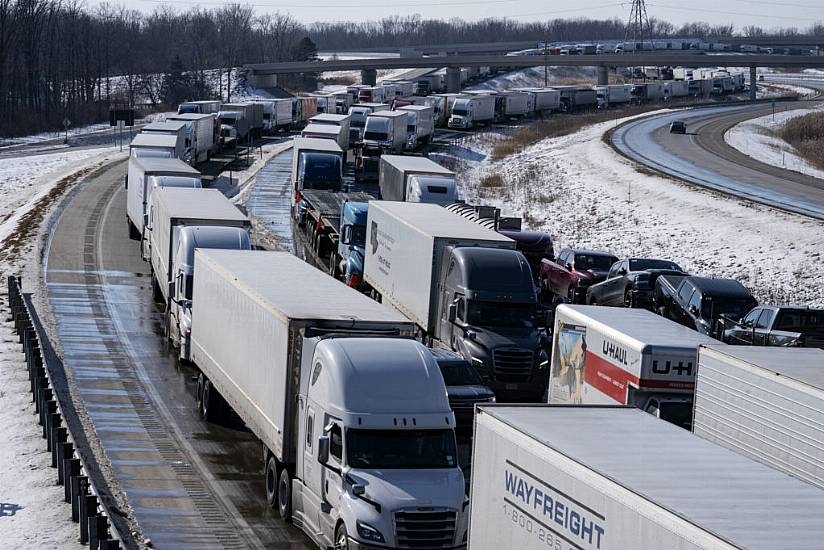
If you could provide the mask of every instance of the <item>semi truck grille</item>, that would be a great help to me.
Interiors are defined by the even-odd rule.
[[[455,511],[437,508],[417,508],[396,511],[394,515],[395,521],[395,529],[399,548],[422,549],[430,549],[449,548],[454,545],[454,541],[457,515]]]
[[[454,410],[464,410],[473,411],[475,403],[483,403],[488,401],[488,398],[450,398],[449,401],[450,407]]]
[[[531,351],[521,350],[501,350],[495,349],[493,353],[494,368],[497,380],[504,382],[524,382],[529,381],[533,360],[533,355]]]

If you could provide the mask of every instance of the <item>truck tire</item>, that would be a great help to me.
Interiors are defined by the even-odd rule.
[[[333,251],[330,256],[329,267],[328,271],[330,276],[336,279],[340,278],[338,275],[339,273],[338,264],[340,260],[340,256],[335,252]]]
[[[279,470],[277,461],[273,455],[269,453],[265,467],[265,485],[267,502],[272,509],[276,508],[278,504],[278,494]]]
[[[215,422],[218,416],[218,410],[220,405],[219,400],[219,396],[208,378],[204,377],[204,381],[200,409],[200,415],[203,420],[209,422]]]
[[[138,231],[136,227],[127,216],[126,218],[129,232],[129,238],[132,240],[141,240],[141,235],[139,231]]]
[[[277,502],[278,514],[283,521],[289,521],[291,518],[291,477],[288,468],[282,467],[278,478],[277,497]]]
[[[152,276],[152,297],[153,301],[157,304],[161,304],[164,302],[161,290],[157,281],[156,277]]]
[[[624,298],[624,306],[628,308],[635,308],[636,306],[635,301],[635,297],[633,293],[631,288],[629,288],[625,291]]]
[[[197,410],[200,411],[202,402],[203,394],[203,390],[205,379],[205,377],[201,372],[198,376],[195,391],[195,398]]]
[[[334,546],[335,550],[348,550],[348,533],[345,525],[342,521],[336,528],[335,533]]]

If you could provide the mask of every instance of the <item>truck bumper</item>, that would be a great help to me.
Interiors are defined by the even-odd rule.
[[[501,381],[489,380],[484,382],[494,392],[498,402],[543,402],[543,398],[548,384],[548,376],[542,376],[533,376],[530,382],[509,383]]]
[[[348,538],[347,545],[350,550],[390,550],[396,548],[391,546],[377,545],[369,544],[360,542],[355,540],[350,536]],[[454,546],[446,550],[466,550],[467,547],[465,543],[464,545]]]

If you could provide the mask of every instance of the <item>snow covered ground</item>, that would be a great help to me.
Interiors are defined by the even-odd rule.
[[[519,87],[540,87],[545,85],[545,71],[543,65],[509,72],[468,88],[470,90],[501,90]],[[597,77],[595,67],[566,67],[548,66],[546,80],[550,86],[583,82],[591,85],[595,84]]]
[[[459,183],[461,195],[468,201],[499,206],[505,215],[522,215],[526,227],[548,232],[554,239],[556,252],[565,246],[579,246],[607,250],[621,256],[670,258],[694,274],[736,278],[752,290],[761,303],[793,303],[824,306],[824,223],[761,206],[637,170],[631,162],[614,152],[601,138],[606,131],[626,119],[587,127],[572,135],[544,140],[516,155],[494,162],[487,157],[496,137],[478,137],[433,156],[460,171]]]
[[[772,114],[740,123],[729,130],[725,135],[725,141],[730,145],[745,154],[762,162],[818,178],[824,179],[824,171],[813,166],[802,158],[795,154],[793,147],[773,134],[775,130],[779,129],[785,122],[793,118],[824,109],[824,104],[813,108],[798,109],[776,113],[774,120]]]

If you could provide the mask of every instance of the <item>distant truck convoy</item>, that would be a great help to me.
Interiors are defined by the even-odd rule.
[[[126,203],[127,222],[131,239],[138,240],[142,238],[144,231],[148,209],[147,205],[154,190],[167,187],[198,188],[202,187],[201,174],[189,165],[177,158],[129,158],[126,188],[127,192]]]
[[[617,404],[634,406],[679,426],[689,428],[692,414],[692,400],[697,366],[696,361],[698,345],[718,342],[643,309],[619,308],[562,304],[556,308],[548,402],[552,404]]]
[[[411,156],[383,155],[380,160],[379,179],[380,199],[390,201],[428,202],[444,205],[457,201],[457,190],[454,172],[425,157]]]
[[[504,548],[524,550],[734,550],[819,549],[824,535],[824,491],[629,407],[544,407],[509,405],[479,405],[473,441],[469,541],[471,550],[498,550]]]
[[[818,487],[824,489],[824,415],[824,351],[816,349],[773,348],[713,345],[699,347],[693,428],[695,434]]]
[[[465,548],[467,515],[464,478],[458,462],[454,419],[437,363],[423,345],[413,340],[414,326],[399,313],[338,282],[289,253],[197,249],[195,253],[194,307],[192,323],[192,360],[201,373],[197,385],[198,406],[204,419],[220,419],[220,402],[224,399],[263,444],[266,499],[284,521],[291,520],[321,548],[403,548],[422,540],[430,547],[449,549]]]
[[[520,252],[515,251],[515,241],[433,204],[371,200],[369,204],[364,269],[364,279],[380,296],[383,302],[396,308],[416,323],[427,340],[437,342],[462,354],[481,375],[484,382],[501,397],[539,400],[546,390],[549,361],[541,347],[545,337],[539,328],[536,317],[537,301],[529,264]]]

